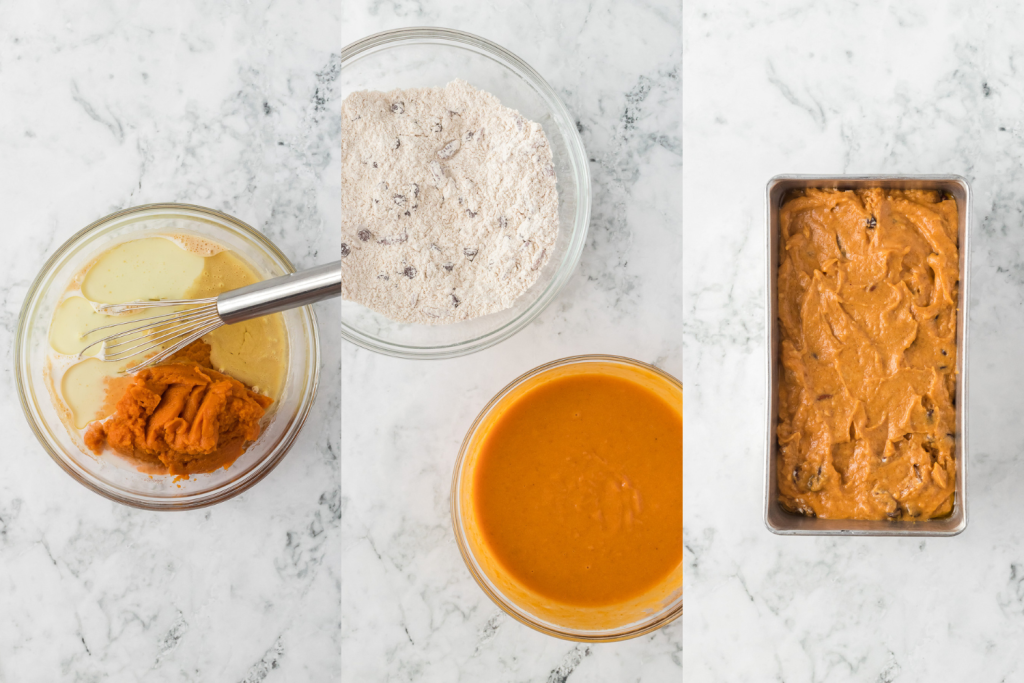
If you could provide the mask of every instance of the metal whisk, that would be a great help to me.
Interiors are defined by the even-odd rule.
[[[118,304],[97,304],[95,310],[113,315],[151,308],[182,306],[186,309],[129,321],[117,322],[92,329],[83,335],[83,339],[101,330],[129,325],[133,326],[92,342],[81,351],[78,357],[82,359],[88,350],[98,345],[100,349],[95,358],[108,362],[120,362],[159,349],[163,349],[125,372],[134,372],[165,360],[186,346],[221,326],[240,322],[339,296],[341,291],[341,265],[339,261],[304,271],[270,279],[223,293],[216,297],[188,300],[137,301]]]

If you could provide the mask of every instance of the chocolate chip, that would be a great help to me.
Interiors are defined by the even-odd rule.
[[[393,144],[393,149],[397,149],[401,146],[401,142],[399,138],[396,138]]]
[[[466,247],[463,251],[464,255],[471,261],[472,261],[478,253],[478,249]]]
[[[876,218],[873,215],[866,220],[866,226],[868,229],[872,229],[876,228],[877,224]]]
[[[369,241],[373,237],[372,232],[365,228],[358,231],[357,235],[360,240],[364,242]]]
[[[914,472],[918,481],[923,481],[923,480],[921,476],[919,466],[916,464],[913,465]]]
[[[412,266],[406,266],[402,273],[405,276],[410,279],[414,278],[417,273],[416,269]]]
[[[441,264],[445,271],[450,272],[453,270],[454,264],[450,263]]]
[[[829,399],[833,397],[833,395],[831,394],[822,394],[817,397],[817,401],[821,401]]]
[[[870,292],[874,292],[877,287],[877,283],[873,284],[868,288],[869,293]]]
[[[378,164],[377,162],[373,162],[372,164],[373,168],[378,168]]]
[[[465,138],[467,142],[472,140],[474,135],[474,131],[468,131],[465,136]]]
[[[411,216],[411,215],[410,211],[405,211],[404,214],[406,216]]]
[[[442,160],[446,160],[454,156],[460,150],[460,143],[458,137],[446,143],[437,153],[437,157]]]
[[[401,205],[405,203],[406,199],[405,195],[395,194],[393,196],[393,200],[396,205]]]
[[[470,218],[472,218],[476,217],[477,213],[467,208],[466,213]]]
[[[945,349],[941,349],[940,352],[943,356],[947,356],[948,355]]]
[[[350,247],[345,243],[341,243],[341,256],[343,257],[347,257],[350,253]]]
[[[384,273],[382,273],[377,276],[379,280],[387,281],[389,280],[389,276]]]
[[[822,468],[820,465],[815,473],[808,478],[807,485],[807,490],[814,492],[820,491],[824,484],[824,478],[822,475]]]
[[[453,292],[450,296],[451,296],[453,307],[456,308],[460,305],[461,301]]]
[[[391,104],[391,111],[396,114],[403,114],[405,109],[404,108],[404,102],[396,102]]]

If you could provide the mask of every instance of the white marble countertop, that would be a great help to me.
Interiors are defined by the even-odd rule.
[[[946,1],[926,4],[781,2],[729,8],[707,0],[686,0],[684,12],[684,381],[685,385],[684,666],[687,681],[816,681],[1012,681],[1024,679],[1024,510],[1019,489],[1024,476],[1022,413],[1024,254],[1024,179],[1019,162],[1024,152],[1024,50],[1018,30],[1024,20],[1021,6]],[[767,531],[762,520],[764,451],[764,188],[770,177],[782,173],[953,173],[969,178],[975,199],[969,357],[969,526],[959,537],[934,539],[777,537]]]
[[[24,293],[47,257],[73,233],[114,210],[155,201],[189,202],[220,209],[267,233],[299,267],[337,259],[339,210],[339,99],[332,90],[339,63],[340,5],[328,0],[292,3],[195,1],[186,3],[40,2],[0,4],[0,226],[6,247],[0,251],[0,343],[5,361],[0,378],[0,418],[5,426],[0,483],[0,681],[247,681],[326,681],[340,678],[339,305],[318,304],[324,380],[304,431],[282,463],[260,484],[237,498],[205,510],[183,513],[152,513],[127,508],[93,494],[66,475],[37,443],[21,412],[11,371],[13,338]]]
[[[681,370],[681,300],[680,9],[674,0],[617,4],[612,0],[500,3],[426,1],[386,3],[353,0],[346,4],[341,35],[345,44],[378,31],[405,26],[438,25],[473,32],[505,46],[540,71],[578,119],[594,182],[593,220],[579,270],[548,310],[516,337],[476,355],[445,361],[404,361],[377,355],[342,343],[342,655],[344,681],[566,682],[679,681],[682,675],[682,634],[680,621],[647,636],[620,643],[584,646],[544,636],[504,615],[476,585],[460,557],[451,528],[448,491],[460,442],[479,410],[504,384],[541,363],[579,353],[612,353],[652,362],[679,377]]]

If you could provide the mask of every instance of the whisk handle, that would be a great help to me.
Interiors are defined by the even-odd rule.
[[[341,295],[341,260],[288,275],[277,277],[223,293],[217,297],[218,314],[225,324],[232,324],[313,303]]]

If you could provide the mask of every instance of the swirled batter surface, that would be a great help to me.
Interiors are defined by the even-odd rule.
[[[783,373],[779,387],[778,476],[780,503],[789,510],[826,519],[930,519],[951,513],[955,491],[955,436],[956,334],[959,262],[956,202],[936,192],[873,189],[855,191],[807,190],[789,196],[780,209],[781,249],[778,277],[778,305]]]

